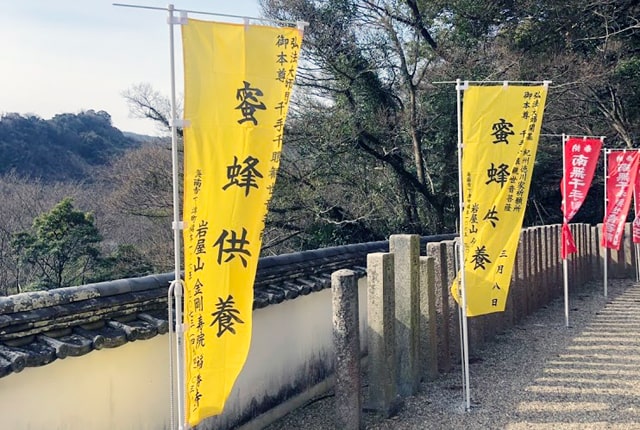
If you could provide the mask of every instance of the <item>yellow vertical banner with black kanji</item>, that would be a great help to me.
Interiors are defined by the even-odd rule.
[[[184,102],[184,201],[183,205],[185,276],[184,314],[185,330],[185,411],[188,424],[194,426],[203,419],[221,412],[247,357],[251,339],[252,323],[253,287],[267,210],[280,160],[286,115],[295,77],[303,32],[295,28],[209,22],[189,19],[182,29],[185,89]]]
[[[475,316],[504,311],[506,303],[532,175],[539,137],[547,91],[546,85],[534,86],[501,85],[497,86],[470,86],[464,90],[462,118],[462,189],[464,205],[462,223],[464,242],[464,261],[467,316]],[[452,286],[452,294],[460,306],[460,278],[459,274]]]

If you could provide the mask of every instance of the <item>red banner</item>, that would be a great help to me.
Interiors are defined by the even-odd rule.
[[[636,175],[636,179],[635,184],[633,196],[634,196],[634,209],[635,217],[632,225],[633,239],[633,243],[640,243],[640,175]]]
[[[563,223],[561,233],[562,233],[561,240],[561,255],[562,259],[566,259],[569,254],[577,252],[577,248],[573,236],[567,223]]]
[[[572,234],[567,224],[577,213],[584,201],[591,185],[602,144],[602,140],[598,138],[585,138],[569,137],[564,145],[564,160],[563,177],[561,183],[561,191],[563,199],[562,210],[564,217],[562,232],[562,258],[564,259],[571,253],[577,252]]]
[[[569,138],[564,145],[564,175],[561,186],[562,195],[564,204],[562,208],[565,220],[568,223],[576,214],[585,200],[593,178],[602,144],[601,139]],[[565,185],[567,189],[566,194],[564,189]]]
[[[611,151],[608,155],[608,175],[606,181],[606,188],[607,204],[605,216],[603,222],[603,232],[601,244],[607,248],[618,250],[622,239],[625,221],[630,207],[633,187],[636,181],[638,168],[638,161],[639,153],[636,151]]]

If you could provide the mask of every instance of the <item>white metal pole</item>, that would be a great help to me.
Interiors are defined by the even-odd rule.
[[[274,23],[289,26],[295,26],[304,28],[310,24],[304,21],[290,21],[280,20],[258,17],[218,13],[203,11],[174,8],[172,4],[168,8],[151,6],[117,3],[113,3],[114,6],[163,11],[168,11],[170,7],[175,12],[188,13],[202,15],[230,18],[236,18],[267,23]]]
[[[465,351],[464,342],[463,340],[465,335],[464,332],[464,324],[463,320],[465,316],[462,306],[458,306],[458,322],[460,345],[460,357],[464,357]],[[461,253],[460,249],[461,244],[456,241],[454,245],[454,252],[455,256],[454,261],[454,273],[458,273],[463,266],[459,260]],[[462,377],[461,385],[463,389],[463,393],[466,393],[467,381],[466,374],[467,376],[466,367],[463,360],[462,367],[461,377]],[[459,288],[458,293],[461,298],[461,291]],[[466,400],[465,403],[466,406]]]
[[[460,221],[459,236],[460,244],[459,249],[460,271],[460,293],[462,304],[462,310],[463,314],[462,321],[463,342],[462,346],[463,354],[463,368],[465,407],[466,412],[470,410],[470,378],[469,374],[468,329],[466,290],[464,243],[464,202],[463,187],[462,164],[462,153],[463,149],[461,115],[461,96],[462,90],[469,84],[465,82],[464,86],[461,85],[461,79],[456,79],[457,101],[458,139],[458,157],[459,173],[458,177],[459,185],[459,213]]]
[[[640,257],[638,254],[640,251],[640,247],[638,243],[634,243],[635,253],[635,264],[636,278],[636,282],[640,282]]]
[[[184,395],[185,391],[184,380],[184,350],[183,346],[184,334],[182,307],[183,285],[181,281],[181,234],[183,225],[180,216],[178,150],[175,75],[174,8],[173,4],[168,4],[168,16],[170,51],[171,104],[171,130],[172,152],[173,210],[174,252],[175,279],[174,284],[176,330],[176,374],[178,401],[178,429],[182,430],[186,427],[185,422],[185,402]]]
[[[640,260],[640,256],[637,254],[640,249],[639,244],[633,241],[634,237],[634,230],[635,218],[638,218],[639,215],[636,209],[639,204],[636,200],[636,196],[637,194],[635,188],[635,182],[634,184],[633,191],[634,213],[634,223],[632,223],[632,243],[634,247],[634,251],[635,258],[634,258],[636,278],[636,282],[640,282],[640,266],[639,264]],[[637,184],[637,179],[636,182]]]
[[[608,201],[607,191],[608,171],[608,158],[609,150],[605,149],[604,152],[604,206],[605,220],[606,222],[606,217]],[[603,246],[604,250],[604,264],[603,268],[604,276],[604,297],[607,297],[608,270],[608,248],[605,246]],[[602,238],[604,238],[606,225],[603,221],[602,230]]]
[[[563,172],[563,197],[562,201],[563,215],[563,223],[568,225],[568,221],[566,216],[567,212],[567,198],[568,190],[566,166],[566,147],[567,137],[563,132],[562,136]],[[563,259],[563,272],[564,294],[565,322],[566,327],[569,327],[569,302],[568,279],[568,268],[567,255]],[[564,244],[560,245],[564,247]],[[561,239],[562,241],[562,234]]]
[[[167,296],[169,331],[168,329],[169,343],[169,371],[170,411],[170,430],[177,429],[176,414],[175,408],[176,402],[176,394],[175,390],[176,382],[176,369],[175,344],[173,339],[176,333],[173,322],[174,322],[174,304],[173,297],[176,283],[174,279],[169,286]]]
[[[566,327],[569,327],[569,302],[568,295],[569,297],[568,284],[568,263],[566,257],[563,261],[563,270],[564,292],[564,303],[565,319],[565,323]]]

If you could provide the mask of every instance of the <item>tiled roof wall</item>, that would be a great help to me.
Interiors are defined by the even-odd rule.
[[[20,371],[26,367],[45,365],[59,358],[84,355],[93,350],[116,347],[132,341],[147,339],[168,332],[167,303],[168,286],[174,278],[174,273],[168,273],[51,290],[25,293],[0,298],[0,377]],[[388,241],[341,246],[263,258],[259,260],[254,289],[254,310],[330,287],[331,272],[348,267],[361,275],[366,274],[366,256],[370,253],[388,251]],[[442,235],[422,238],[422,243],[453,239],[455,235]]]

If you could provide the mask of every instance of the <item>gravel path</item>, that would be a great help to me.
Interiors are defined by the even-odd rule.
[[[398,429],[470,430],[503,429],[513,430],[530,429],[581,429],[640,429],[640,286],[631,281],[609,280],[607,300],[602,295],[602,281],[587,285],[581,293],[572,295],[570,301],[570,328],[565,327],[564,300],[560,298],[487,344],[470,366],[472,409],[464,412],[460,367],[432,382],[421,384],[420,394],[404,399],[404,404],[397,416],[387,419],[369,412],[363,413],[364,428],[375,430]],[[272,430],[288,429],[325,430],[334,428],[333,419],[334,397],[329,394],[292,413],[266,428]]]

